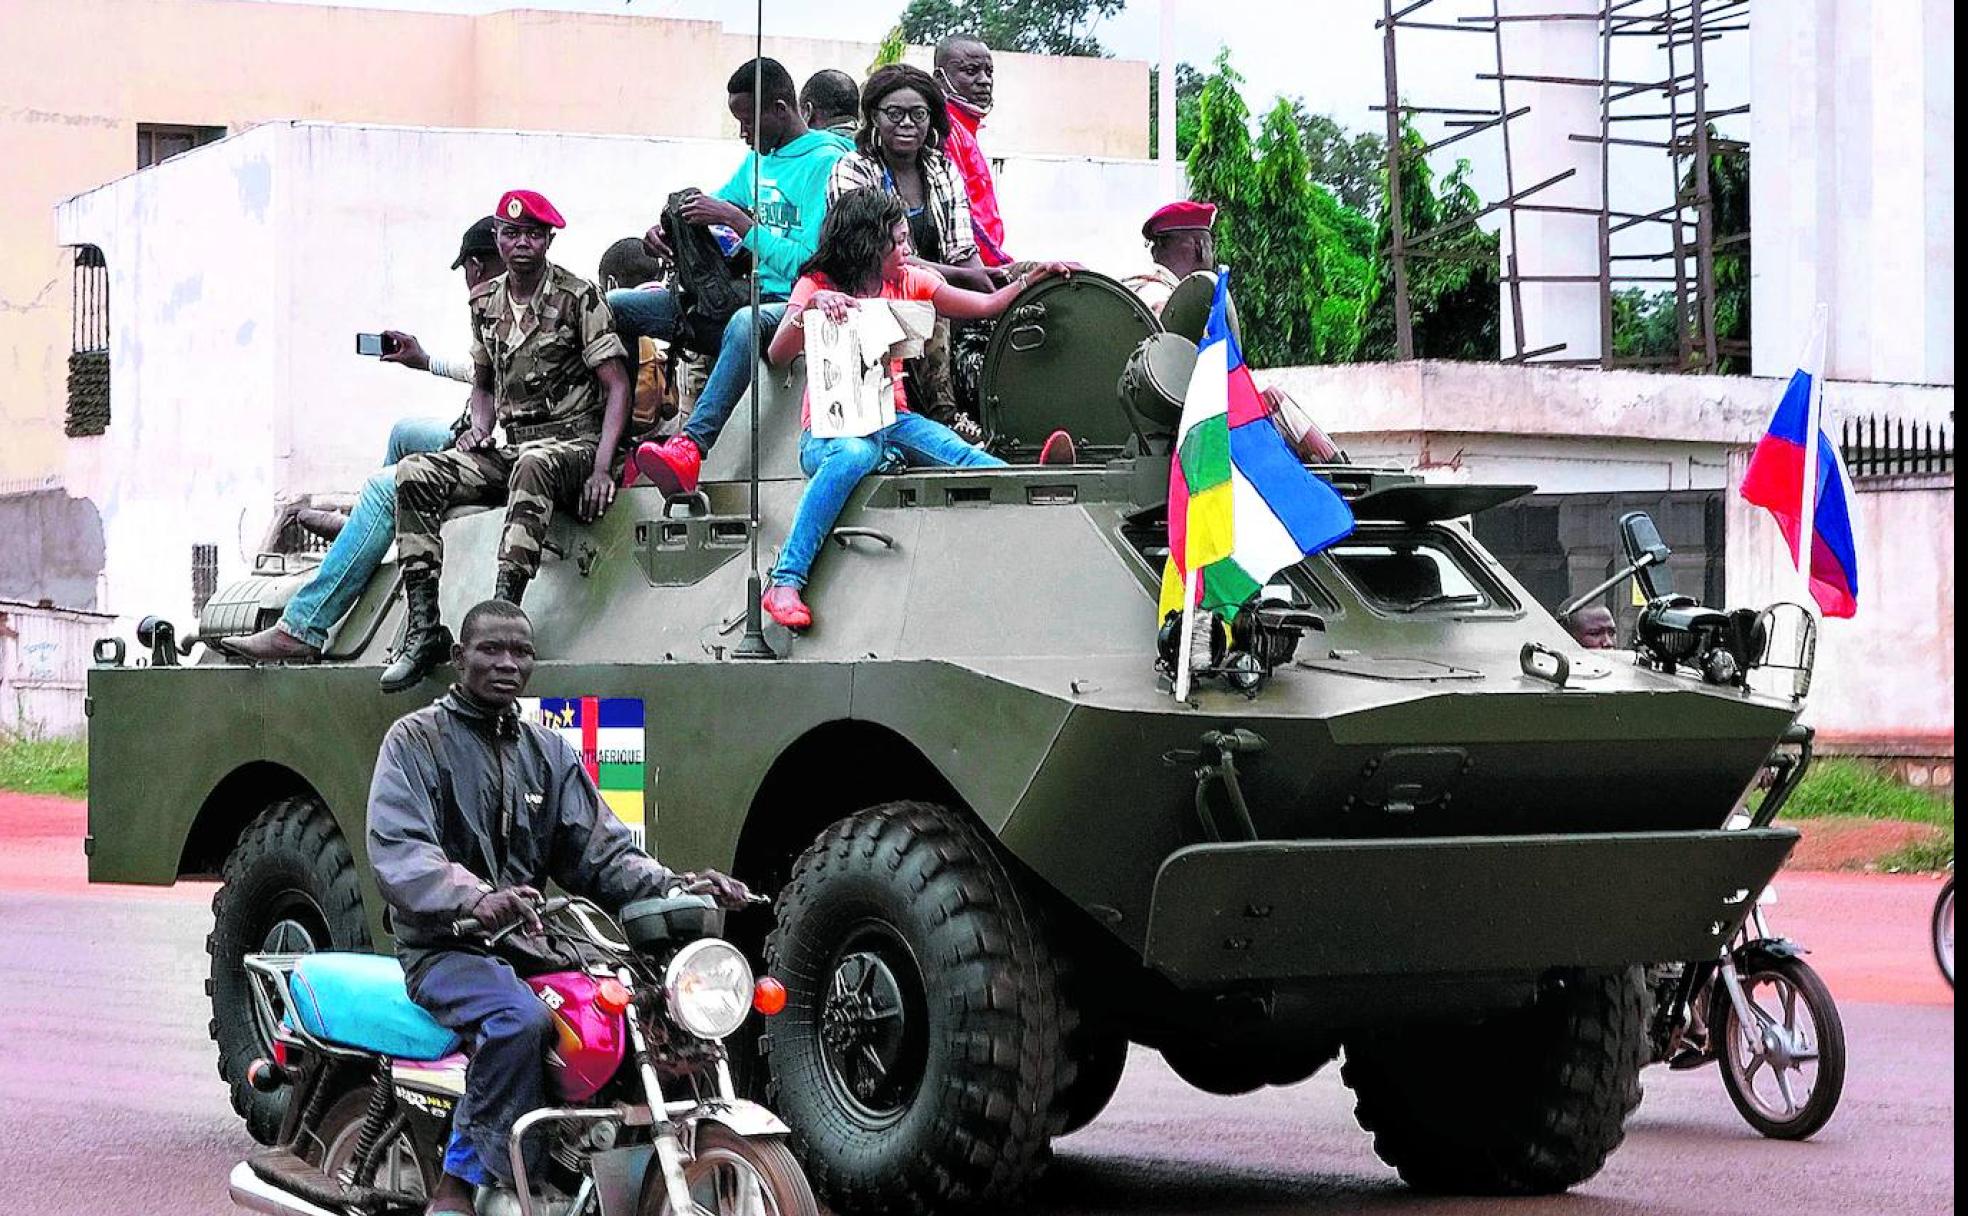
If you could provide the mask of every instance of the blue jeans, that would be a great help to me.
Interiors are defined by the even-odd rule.
[[[326,646],[330,629],[350,610],[395,537],[396,496],[393,466],[405,456],[441,450],[452,438],[451,423],[442,419],[406,418],[393,425],[386,450],[385,467],[366,481],[354,508],[314,574],[286,605],[280,627],[292,636],[319,649]]]
[[[870,473],[908,467],[1004,467],[1003,461],[964,441],[950,428],[914,413],[901,413],[891,425],[865,438],[820,439],[803,430],[800,443],[801,468],[810,479],[801,497],[789,534],[769,578],[773,585],[804,587],[820,546],[825,542],[854,488]]]
[[[725,326],[716,360],[682,431],[703,452],[708,454],[735,406],[749,386],[762,341],[768,340],[784,316],[785,302],[761,303],[755,323],[751,308],[741,308]],[[662,341],[674,341],[679,331],[679,311],[674,297],[666,290],[630,289],[613,290],[606,295],[618,331],[633,352],[635,338],[648,336]]]

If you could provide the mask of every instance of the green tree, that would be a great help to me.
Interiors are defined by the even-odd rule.
[[[1416,357],[1476,361],[1496,361],[1500,350],[1499,244],[1497,235],[1482,230],[1471,218],[1482,210],[1482,202],[1468,182],[1470,163],[1464,158],[1437,186],[1435,172],[1421,152],[1426,142],[1412,126],[1404,123],[1401,186],[1404,236],[1411,238],[1451,225],[1460,225],[1430,241],[1426,255],[1407,258],[1408,293]],[[1367,321],[1359,356],[1373,360],[1391,360],[1399,357],[1394,308],[1391,213],[1383,173],[1376,246],[1380,293]]]
[[[867,74],[871,75],[879,68],[902,62],[909,42],[903,32],[902,27],[898,24],[890,29],[878,46],[876,53],[867,70]]]
[[[1373,225],[1314,181],[1293,104],[1282,99],[1268,112],[1256,140],[1251,137],[1249,113],[1226,53],[1221,55],[1199,94],[1196,137],[1187,160],[1192,195],[1219,206],[1216,228],[1219,259],[1232,268],[1232,286],[1244,324],[1245,354],[1255,366],[1343,362],[1357,355],[1365,317],[1378,290],[1373,264]]]
[[[1386,141],[1370,133],[1350,133],[1329,115],[1310,113],[1302,99],[1293,99],[1291,111],[1301,133],[1313,180],[1332,192],[1345,206],[1367,215],[1377,215],[1380,206],[1386,159]]]
[[[1184,160],[1194,143],[1199,125],[1199,108],[1205,77],[1198,69],[1185,61],[1176,65],[1176,156]],[[1150,69],[1149,92],[1149,154],[1151,159],[1159,145],[1159,66]]]
[[[899,21],[906,40],[915,45],[931,45],[955,33],[973,34],[994,50],[1055,55],[1103,57],[1108,53],[1093,32],[1100,19],[1113,16],[1125,7],[1126,0],[910,0]]]
[[[1711,152],[1709,167],[1713,235],[1717,245],[1713,263],[1718,374],[1746,374],[1749,368],[1751,243],[1744,234],[1749,232],[1749,152],[1744,149]],[[1677,324],[1674,291],[1615,290],[1612,302],[1613,355],[1618,359],[1665,358],[1669,368],[1678,368],[1683,326]],[[1692,166],[1680,182],[1683,193],[1691,196],[1696,185]],[[1690,316],[1684,326],[1691,337],[1699,332],[1699,319]],[[1692,280],[1696,268],[1690,262],[1687,269]],[[1711,126],[1710,138],[1720,139]]]

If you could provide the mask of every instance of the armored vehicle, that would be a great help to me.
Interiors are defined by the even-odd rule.
[[[1471,536],[1467,516],[1530,488],[1427,484],[1404,472],[1337,463],[1318,468],[1353,506],[1356,534],[1277,577],[1230,628],[1202,627],[1205,671],[1186,702],[1173,699],[1157,601],[1183,347],[1113,281],[1079,273],[1035,287],[998,326],[981,373],[983,419],[1010,468],[870,476],[851,500],[807,590],[817,623],[799,637],[768,628],[772,659],[741,657],[750,559],[749,459],[757,447],[759,536],[769,557],[798,498],[797,381],[768,371],[755,443],[742,405],[691,499],[631,489],[592,527],[560,519],[526,604],[537,630],[536,712],[584,750],[603,795],[673,867],[723,867],[778,898],[745,943],[788,989],[789,1006],[736,1061],[785,1119],[822,1199],[843,1213],[1010,1209],[1045,1167],[1052,1139],[1092,1121],[1114,1093],[1131,1043],[1158,1050],[1181,1077],[1218,1095],[1299,1082],[1339,1057],[1378,1152],[1414,1185],[1459,1192],[1557,1192],[1593,1174],[1621,1140],[1647,1054],[1647,962],[1714,957],[1795,841],[1768,819],[1798,771],[1797,698],[1750,689],[1765,622],[1697,607],[1655,582],[1637,653],[1585,652]],[[184,643],[152,621],[134,663],[107,642],[91,675],[90,876],[113,883],[218,877],[209,984],[221,1071],[255,1133],[269,1135],[284,1097],[246,1084],[257,1041],[238,960],[247,951],[385,947],[388,924],[364,860],[364,803],[381,735],[444,684],[386,697],[376,677],[402,617],[398,572],[386,563],[313,666],[251,668],[191,645],[264,626],[300,579],[272,563],[210,601]],[[446,523],[445,619],[490,592],[498,513],[481,510]],[[1749,830],[1720,829],[1770,766],[1782,776]],[[1052,428],[1077,438],[1075,464],[1035,463]],[[1637,565],[1656,558],[1634,520]]]

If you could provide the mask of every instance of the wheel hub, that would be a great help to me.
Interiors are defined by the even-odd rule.
[[[315,952],[319,947],[312,930],[301,920],[290,916],[279,919],[270,925],[262,941],[261,952],[273,954],[302,954]]]
[[[909,1028],[903,1009],[901,987],[891,966],[876,951],[864,950],[844,955],[835,967],[822,1007],[820,1032],[831,1070],[848,1094],[875,1113],[888,1113],[894,1109],[904,1042]]]

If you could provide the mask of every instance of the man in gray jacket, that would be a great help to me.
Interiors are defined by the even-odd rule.
[[[743,907],[749,894],[743,884],[719,873],[676,874],[636,845],[627,827],[605,806],[575,750],[556,733],[520,719],[516,705],[535,665],[530,621],[518,606],[494,599],[468,611],[451,654],[460,679],[439,702],[404,716],[388,732],[378,758],[368,806],[370,860],[392,917],[410,997],[470,1044],[471,1059],[440,1181],[426,1212],[472,1215],[474,1186],[512,1184],[505,1146],[517,1118],[547,1103],[544,1055],[555,1034],[548,1010],[519,976],[555,967],[535,907],[549,881],[615,912],[630,901],[660,895],[678,885],[703,883],[725,907]],[[487,932],[522,925],[495,950],[452,931],[460,920],[474,920]]]

